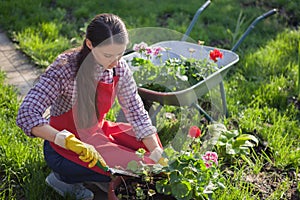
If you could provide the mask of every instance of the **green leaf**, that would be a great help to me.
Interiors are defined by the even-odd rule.
[[[226,142],[224,142],[218,141],[217,145],[220,146],[225,146],[226,144]]]
[[[238,140],[234,141],[232,145],[233,145],[233,148],[239,147],[244,145],[246,142],[247,141],[242,140],[236,141]]]
[[[131,171],[133,171],[133,172],[138,170],[138,165],[137,161],[133,160],[129,162],[127,166],[127,169]]]
[[[171,173],[169,177],[170,177],[170,181],[171,185],[173,183],[175,183],[182,180],[183,176],[180,171],[176,170],[172,172]]]
[[[226,131],[223,133],[228,139],[233,138],[239,135],[238,131],[237,130],[234,130],[230,131]]]
[[[156,189],[158,193],[160,193],[167,194],[167,195],[171,194],[171,186],[168,181],[167,179],[161,179],[163,180],[156,181]]]
[[[243,134],[236,138],[237,141],[244,141],[251,140],[256,143],[257,146],[258,144],[258,140],[255,136],[248,134]]]
[[[180,199],[181,199],[188,196],[191,191],[192,188],[191,187],[190,183],[186,181],[182,181],[182,182],[176,184],[172,184],[172,189],[171,187],[172,193],[173,194],[175,198]]]
[[[254,147],[256,145],[250,142],[251,141],[246,141],[244,145],[243,143],[243,147]]]
[[[225,136],[227,135],[220,135],[219,140],[223,142],[225,142],[229,139]]]
[[[148,196],[150,196],[150,197],[156,194],[155,190],[151,189],[149,189],[148,192]]]
[[[226,145],[226,153],[232,155],[239,153],[240,150],[237,148],[233,148],[232,144],[228,143]]]
[[[223,189],[227,188],[226,187],[223,183],[218,181],[217,184],[219,187],[219,188]]]

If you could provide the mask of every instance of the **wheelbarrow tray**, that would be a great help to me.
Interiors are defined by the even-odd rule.
[[[222,77],[224,77],[228,71],[234,64],[238,62],[239,56],[235,53],[229,50],[218,48],[217,49],[223,53],[223,58],[217,61],[217,64],[219,69],[215,72],[206,77],[201,81],[195,84],[190,87],[183,90],[171,92],[160,92],[140,87],[138,89],[139,94],[141,98],[147,100],[147,101],[158,102],[162,105],[186,106],[190,106],[194,103],[198,101],[199,97],[200,97],[209,92],[209,90],[217,85],[222,82]],[[217,47],[208,46],[195,44],[190,42],[182,41],[165,41],[153,44],[152,46],[158,46],[172,49],[168,53],[169,58],[177,57],[177,59],[181,55],[187,58],[191,57],[190,49],[194,50],[192,57],[198,59],[205,59],[209,58],[209,52]],[[138,53],[135,52],[124,56],[124,59],[128,61],[132,60],[133,57],[138,57]]]

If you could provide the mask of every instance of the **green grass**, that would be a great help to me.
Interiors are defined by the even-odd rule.
[[[129,29],[145,27],[163,27],[184,33],[199,7],[203,5],[205,1],[192,0],[187,3],[183,1],[177,1],[171,0],[162,2],[157,0],[153,1],[146,1],[132,0],[128,2],[118,1],[101,2],[95,1],[69,1],[31,0],[27,1],[21,0],[12,2],[8,1],[2,1],[0,7],[1,11],[0,16],[1,26],[8,30],[14,40],[17,40],[20,47],[26,53],[40,66],[44,67],[48,65],[61,50],[70,47],[75,44],[81,43],[83,33],[82,29],[87,21],[91,19],[95,14],[102,12],[112,12],[121,16]],[[260,15],[272,8],[270,5],[264,5],[260,8],[253,6],[243,7],[250,1],[226,0],[215,0],[201,14],[190,35],[195,40],[200,40],[205,41],[207,45],[211,45],[226,48],[231,48],[236,41],[246,29],[250,22]],[[271,39],[275,37],[273,30],[274,26],[279,32],[283,28],[280,24],[286,21],[281,15],[277,19],[273,18],[266,19],[263,23],[256,25],[260,31],[255,32],[255,37],[250,37],[242,44],[243,50],[249,46],[256,47],[267,41],[265,38]],[[235,20],[241,15],[244,19],[239,23]],[[37,52],[47,52],[47,55],[37,55]],[[276,7],[281,5],[278,3],[273,3]]]
[[[287,177],[272,191],[267,199],[289,199],[288,192],[294,178],[299,196],[300,184],[298,179],[287,175],[289,170],[299,175],[300,151],[299,105],[294,103],[299,98],[299,51],[300,31],[295,29],[295,25],[299,25],[300,17],[299,8],[300,1],[273,0],[267,1],[243,0],[215,0],[200,16],[190,36],[195,40],[204,40],[206,45],[215,46],[230,49],[254,19],[272,8],[279,8],[280,13],[259,22],[237,50],[240,60],[224,79],[228,106],[231,115],[223,122],[229,127],[237,126],[241,133],[253,133],[265,144],[265,148],[242,159],[233,159],[225,173],[227,178],[225,191],[217,194],[219,199],[261,199],[257,190],[258,182],[252,182],[244,180],[247,175],[259,175],[266,172],[266,167],[277,170]],[[55,1],[51,0],[17,0],[15,1],[0,1],[0,26],[6,30],[11,38],[32,60],[39,67],[45,68],[60,52],[82,42],[83,31],[87,21],[96,14],[102,12],[112,12],[121,16],[129,29],[144,27],[163,27],[184,33],[197,10],[205,1],[192,0],[188,2],[171,0],[163,1],[142,1],[138,0],[122,1],[90,1],[68,0]],[[20,103],[17,99],[16,93],[13,87],[4,85],[5,78],[4,74],[0,72],[0,128],[1,132],[0,145],[0,199],[56,199],[60,198],[55,192],[44,184],[44,180],[49,172],[42,154],[42,140],[29,138],[15,125],[15,119]],[[165,119],[163,114],[161,118],[165,120],[163,124],[157,126],[163,132],[176,132],[178,128],[171,119]],[[115,110],[108,116],[115,121]],[[165,108],[168,113],[176,109]],[[162,135],[165,140],[169,139],[167,135]]]
[[[40,191],[46,190],[45,186],[34,181],[30,181],[35,177],[40,176],[44,176],[43,171],[45,171],[45,164],[43,159],[41,141],[36,139],[31,139],[25,136],[15,125],[15,119],[19,103],[15,91],[12,87],[4,85],[4,75],[2,72],[0,75],[0,116],[1,114],[0,123],[1,130],[0,151],[1,155],[0,160],[1,182],[0,199],[17,199],[33,191],[36,195],[40,195]],[[37,189],[43,189],[41,190],[33,190],[33,184],[37,186]]]

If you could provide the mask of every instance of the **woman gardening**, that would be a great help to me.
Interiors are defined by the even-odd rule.
[[[63,196],[69,193],[75,195],[76,199],[93,199],[93,193],[82,185],[86,182],[93,182],[103,190],[107,189],[107,184],[111,179],[109,173],[96,166],[97,162],[113,167],[118,166],[125,168],[131,160],[142,161],[135,153],[139,148],[145,148],[147,153],[143,161],[148,164],[159,163],[166,166],[165,160],[161,156],[163,150],[156,129],[152,124],[148,114],[137,92],[137,87],[129,67],[122,57],[128,43],[128,34],[124,23],[117,15],[104,13],[95,16],[88,26],[86,32],[86,36],[82,46],[62,53],[55,60],[40,77],[38,81],[28,93],[20,106],[16,122],[19,127],[30,137],[39,137],[44,139],[44,155],[46,163],[52,171],[46,179],[46,183]],[[105,120],[105,116],[112,106],[116,96],[129,123],[118,123]],[[43,114],[50,106],[50,119],[43,118]]]

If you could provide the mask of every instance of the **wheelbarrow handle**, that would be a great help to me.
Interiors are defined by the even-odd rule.
[[[246,31],[241,37],[231,50],[234,52],[246,37],[255,26],[258,22],[272,15],[273,15],[278,12],[278,9],[272,9],[258,17],[253,21],[247,29]]]
[[[261,14],[261,18],[266,18],[277,13],[278,11],[278,9],[273,9],[271,10],[270,10],[262,15]]]
[[[200,14],[210,5],[211,1],[212,0],[207,0],[197,11],[194,15],[194,16],[187,30],[183,36],[181,40],[182,41],[186,41],[186,40],[188,37],[196,22]]]

